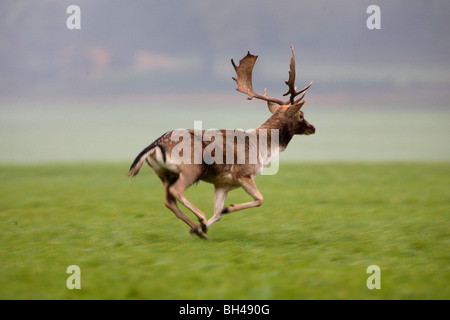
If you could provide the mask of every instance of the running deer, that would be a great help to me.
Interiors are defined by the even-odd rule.
[[[206,135],[209,131],[193,130],[186,130],[182,136],[177,130],[168,132],[159,137],[139,154],[131,165],[128,176],[136,176],[146,161],[163,183],[165,190],[165,205],[190,227],[190,233],[206,239],[207,229],[215,222],[221,219],[223,214],[227,214],[236,211],[259,206],[263,203],[263,197],[257,188],[254,179],[270,162],[279,152],[284,150],[294,135],[307,135],[315,133],[315,128],[305,120],[301,109],[305,102],[304,98],[306,90],[311,86],[312,82],[301,90],[297,90],[295,86],[295,59],[293,46],[291,46],[292,54],[288,81],[285,82],[289,89],[283,96],[290,95],[289,100],[281,100],[267,96],[266,89],[263,95],[257,93],[253,90],[252,81],[252,73],[257,57],[249,53],[240,61],[238,66],[231,60],[237,75],[236,82],[238,91],[247,95],[249,100],[255,98],[266,101],[272,116],[256,129],[250,133],[236,130],[217,130],[207,139],[201,136]],[[190,201],[186,198],[184,193],[187,188],[200,180],[213,184],[215,188],[214,197],[214,215],[208,220],[205,214]],[[224,206],[228,191],[242,187],[253,199],[254,201]],[[196,224],[179,209],[177,200],[196,215],[200,223]],[[268,146],[263,153],[260,142],[265,142]],[[221,135],[228,137],[231,133],[232,139],[222,139]],[[187,144],[180,143],[180,139],[188,140]],[[256,139],[248,139],[252,134]],[[257,157],[252,157],[252,152],[256,153]],[[243,150],[246,156],[241,156]]]

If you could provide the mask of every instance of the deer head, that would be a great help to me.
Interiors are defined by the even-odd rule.
[[[254,91],[252,84],[252,75],[253,67],[258,57],[249,53],[240,61],[238,67],[235,63],[233,59],[231,59],[232,64],[237,74],[237,78],[232,77],[236,82],[238,86],[236,90],[247,95],[249,100],[255,98],[266,101],[269,109],[273,115],[267,122],[281,122],[282,129],[287,129],[292,135],[297,134],[311,134],[315,133],[315,128],[304,119],[303,112],[300,110],[306,101],[304,98],[306,91],[312,84],[311,81],[307,86],[300,90],[296,90],[295,83],[295,62],[294,47],[291,45],[292,55],[290,65],[289,78],[285,82],[288,87],[288,91],[283,96],[290,95],[289,100],[281,100],[267,96],[267,89],[264,90],[264,95],[259,94]]]

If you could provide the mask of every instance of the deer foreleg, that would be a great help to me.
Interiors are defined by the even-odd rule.
[[[207,225],[208,228],[214,223],[221,219],[222,217],[222,211],[224,208],[225,201],[229,190],[230,189],[226,189],[217,187],[215,188],[214,199],[214,215],[208,220]]]
[[[225,214],[245,209],[253,207],[259,207],[263,202],[263,197],[257,188],[255,183],[252,177],[248,177],[244,178],[240,178],[238,181],[243,189],[252,197],[253,197],[254,201],[238,204],[232,204],[223,209],[221,213]]]

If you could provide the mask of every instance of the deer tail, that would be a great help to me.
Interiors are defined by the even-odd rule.
[[[139,154],[135,159],[132,164],[127,175],[130,177],[132,177],[136,176],[139,172],[144,163],[145,159],[150,155],[155,146],[151,145],[150,145],[139,153]]]
[[[154,157],[156,161],[164,163],[166,161],[164,148],[160,145],[155,143],[158,141],[156,141],[141,151],[132,164],[127,175],[130,177],[133,177],[137,175],[146,160],[151,165],[148,161],[150,158]]]

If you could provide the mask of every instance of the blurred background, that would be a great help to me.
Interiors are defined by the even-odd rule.
[[[0,163],[106,161],[132,161],[141,150],[166,131],[178,128],[192,128],[195,120],[203,120],[203,128],[255,128],[270,116],[264,101],[246,101],[246,96],[235,91],[234,70],[229,59],[240,60],[248,51],[259,56],[253,74],[255,91],[262,93],[266,87],[270,96],[279,97],[286,91],[291,44],[295,46],[298,88],[314,81],[306,96],[305,118],[317,128],[316,135],[296,137],[280,160],[292,161],[450,161],[449,139],[450,135],[450,2],[445,0],[376,1],[334,0],[305,1],[291,0],[265,1],[247,0],[231,1],[205,0],[170,1],[116,0],[71,0],[11,1],[0,2]],[[70,15],[65,11],[73,3],[81,8],[81,30],[69,30],[65,24]],[[367,6],[377,4],[381,10],[381,30],[369,30],[366,25],[368,17]]]

